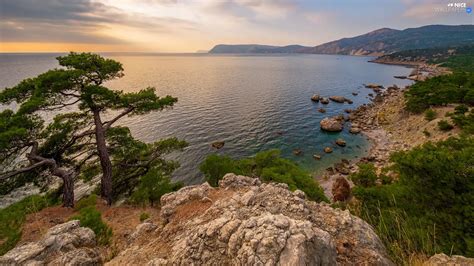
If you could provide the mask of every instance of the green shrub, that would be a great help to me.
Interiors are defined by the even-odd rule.
[[[139,217],[140,222],[142,222],[150,218],[150,215],[146,212],[142,212]]]
[[[370,163],[360,163],[362,164],[358,164],[359,168],[358,172],[354,173],[349,176],[349,179],[351,179],[355,185],[363,187],[368,187],[375,186],[376,181],[378,177],[376,173],[376,170],[374,165]]]
[[[89,228],[93,230],[96,236],[99,245],[105,245],[109,244],[112,233],[112,229],[102,220],[101,213],[97,210],[95,206],[88,206],[79,210],[79,214],[71,218],[71,220],[79,220],[81,225],[81,226]]]
[[[438,122],[438,128],[442,131],[449,131],[453,129],[455,127],[449,123],[449,122],[445,120],[442,120]]]
[[[206,177],[207,182],[212,186],[217,187],[218,185],[218,181],[227,173],[236,172],[235,163],[233,159],[227,156],[220,156],[216,154],[210,154],[200,166],[200,170]]]
[[[288,184],[290,190],[294,190],[299,189],[305,192],[309,199],[317,201],[328,201],[322,189],[313,177],[293,162],[287,159],[281,158],[279,150],[270,150],[257,153],[254,157],[235,160],[227,156],[211,155],[207,157],[205,161],[201,164],[200,168],[209,183],[214,186],[218,186],[218,181],[227,173],[232,173],[254,177],[260,177],[261,181],[283,183]]]
[[[74,208],[77,210],[80,210],[87,207],[95,207],[96,205],[97,199],[97,195],[95,194],[90,194],[90,195],[86,197],[81,199],[76,203]]]
[[[474,107],[470,112],[466,114],[464,113],[459,113],[452,116],[452,119],[455,124],[462,129],[463,132],[469,134],[474,134]]]
[[[469,111],[469,110],[468,106],[464,104],[461,104],[455,107],[455,112],[453,112],[457,115],[461,114],[462,115]]]
[[[440,252],[448,254],[458,254],[470,257],[474,256],[474,228],[470,221],[474,221],[474,211],[472,204],[474,197],[474,138],[469,137],[462,138],[451,138],[445,141],[437,143],[428,143],[408,151],[398,152],[392,155],[391,159],[394,164],[393,168],[399,175],[399,180],[392,184],[372,187],[356,186],[353,190],[354,196],[360,200],[362,208],[357,214],[374,226],[377,233],[383,241],[397,264],[406,264],[413,253],[430,255]]]
[[[26,215],[37,212],[46,207],[56,204],[47,196],[34,195],[25,198],[20,201],[0,210],[0,255],[4,254],[15,246],[20,239],[22,234],[21,229],[26,217]]]
[[[154,207],[155,202],[159,202],[161,196],[167,193],[177,190],[183,186],[183,184],[179,182],[171,182],[170,178],[162,175],[162,172],[157,169],[150,171],[146,174],[140,178],[140,182],[137,187],[137,188],[133,193],[130,199],[133,204],[142,204],[140,205],[149,204]]]
[[[432,109],[427,109],[425,112],[425,118],[427,121],[431,121],[435,119],[437,115],[436,111],[435,111]]]

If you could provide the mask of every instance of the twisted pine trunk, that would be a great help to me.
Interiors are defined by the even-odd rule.
[[[96,144],[101,166],[103,174],[101,180],[101,196],[106,200],[108,205],[112,205],[112,165],[109,154],[107,149],[105,135],[105,130],[102,123],[99,110],[93,110],[93,114],[95,126]]]
[[[38,142],[32,143],[32,147],[31,151],[27,155],[28,160],[34,165],[30,166],[34,168],[37,166],[45,165],[49,167],[52,175],[59,177],[63,180],[63,206],[66,207],[70,207],[70,208],[74,207],[74,170],[67,170],[58,166],[56,160],[49,158],[45,158],[37,154],[38,146]],[[18,173],[24,172],[21,168]]]

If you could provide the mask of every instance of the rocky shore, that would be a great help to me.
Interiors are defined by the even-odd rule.
[[[449,112],[453,112],[455,106],[448,105],[448,106],[434,108],[437,114],[437,118],[431,121],[427,121],[422,114],[411,114],[404,110],[404,106],[405,102],[404,93],[410,87],[400,88],[394,85],[387,88],[370,84],[365,87],[374,91],[371,103],[362,105],[350,112],[346,118],[351,124],[350,133],[360,133],[367,137],[371,145],[366,156],[354,161],[342,160],[326,170],[322,176],[317,177],[327,196],[332,200],[334,192],[339,194],[338,189],[341,183],[341,178],[345,179],[350,186],[354,185],[348,180],[348,176],[358,170],[357,163],[373,163],[378,171],[390,165],[390,154],[397,151],[408,150],[427,141],[438,141],[446,139],[451,136],[459,133],[459,129],[454,129],[448,132],[439,131],[437,124],[441,119],[446,119],[445,114]],[[430,73],[438,75],[444,73],[442,69]]]

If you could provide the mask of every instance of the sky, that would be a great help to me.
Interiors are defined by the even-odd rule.
[[[217,44],[259,44],[282,45],[297,44],[313,46],[337,39],[359,35],[384,27],[402,29],[432,24],[441,24],[454,25],[474,23],[474,14],[469,14],[462,10],[447,9],[447,3],[466,3],[466,6],[473,6],[474,0],[465,1],[433,0],[239,0],[0,0],[0,52],[61,52],[74,51],[111,52],[193,52],[210,49]]]

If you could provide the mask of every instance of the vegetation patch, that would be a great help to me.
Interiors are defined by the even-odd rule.
[[[49,206],[57,204],[57,202],[48,196],[33,195],[25,198],[20,201],[0,210],[0,255],[2,255],[14,247],[21,238],[22,230],[22,226],[25,221],[27,215],[33,213],[37,212]]]
[[[375,171],[369,167],[365,167],[357,174],[352,176],[356,184],[353,193],[360,202],[360,206],[352,207],[352,211],[374,226],[377,233],[385,244],[397,264],[403,264],[410,260],[411,254],[425,254],[430,255],[440,252],[448,254],[458,254],[470,257],[474,257],[474,229],[471,222],[474,218],[474,210],[472,206],[474,199],[474,139],[470,137],[452,138],[445,141],[434,143],[429,142],[412,150],[399,152],[392,155],[391,159],[394,164],[393,168],[399,175],[399,180],[382,185],[373,185]]]
[[[97,196],[93,194],[79,201],[76,207],[80,214],[71,217],[71,220],[79,220],[81,225],[81,226],[89,228],[93,230],[96,236],[97,241],[99,245],[105,245],[109,244],[112,236],[112,230],[102,219],[101,213],[97,210],[96,206],[96,202]]]
[[[305,192],[309,199],[319,202],[323,201],[328,202],[328,200],[324,194],[323,190],[310,174],[303,170],[293,162],[280,156],[280,151],[276,150],[270,150],[258,153],[253,157],[236,160],[226,156],[221,156],[214,154],[207,157],[205,161],[201,164],[200,169],[205,176],[208,182],[213,186],[218,186],[218,181],[227,173],[234,173],[239,175],[243,175],[255,177],[259,177],[262,181],[282,183],[288,184],[290,190],[294,190],[299,189]]]
[[[405,92],[406,104],[406,109],[411,112],[420,113],[432,106],[441,106],[452,103],[459,103],[463,104],[474,105],[474,73],[459,72],[453,74],[434,77],[426,80],[418,82],[410,87],[410,89]]]

